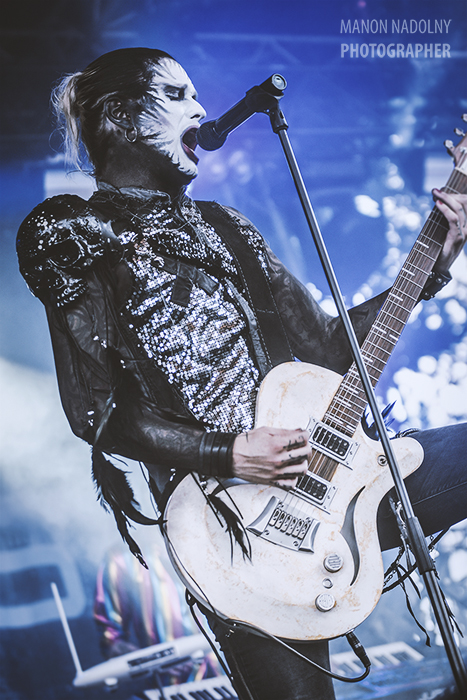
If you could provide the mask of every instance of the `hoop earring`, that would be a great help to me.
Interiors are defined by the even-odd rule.
[[[132,126],[133,127],[128,127],[125,131],[125,136],[126,140],[130,143],[135,143],[138,135],[136,129]],[[133,136],[130,138],[129,132],[133,132]]]

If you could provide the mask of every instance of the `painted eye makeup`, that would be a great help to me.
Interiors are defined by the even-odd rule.
[[[169,87],[164,90],[167,97],[171,100],[183,100],[185,95],[185,88]]]

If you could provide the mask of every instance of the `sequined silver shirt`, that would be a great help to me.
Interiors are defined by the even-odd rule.
[[[127,303],[127,310],[132,316],[132,325],[147,353],[181,393],[190,411],[210,430],[241,432],[253,428],[256,394],[259,384],[259,373],[249,351],[247,322],[232,293],[232,285],[241,293],[241,285],[232,257],[213,228],[203,220],[195,203],[187,197],[175,205],[162,193],[156,199],[152,193],[151,207],[140,210],[132,226],[119,235],[125,247],[132,246],[132,254],[128,259],[135,281],[132,293]],[[205,271],[219,285],[212,295],[194,284],[186,308],[170,300],[177,275],[157,268],[157,256],[162,253],[187,261]],[[245,226],[241,230],[258,255],[263,268],[267,269],[261,236],[255,229]]]

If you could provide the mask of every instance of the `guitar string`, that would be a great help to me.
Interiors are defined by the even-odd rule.
[[[442,246],[441,240],[436,239],[448,230],[444,216],[434,207],[430,213],[396,280],[379,315],[362,346],[362,355],[373,386],[376,384],[420,295],[429,272],[436,261]],[[332,400],[323,420],[328,423],[332,422],[337,429],[344,427],[352,436],[367,404],[360,377],[353,364]],[[281,502],[284,513],[283,518],[279,520],[278,529],[287,534],[292,534],[298,523],[300,526],[301,500],[290,490]],[[308,466],[308,472],[322,477],[330,481],[341,464],[314,448]],[[445,188],[458,193],[459,186],[466,177],[454,169]],[[296,488],[305,492],[310,478],[306,474],[298,480]],[[343,426],[344,418],[347,423]]]
[[[381,338],[381,334],[379,337],[373,332],[365,342],[367,346],[367,351],[369,346],[372,344],[376,347],[376,345],[381,343],[394,346],[396,343],[389,343],[386,338]],[[372,353],[367,353],[370,357],[370,362],[372,362],[374,357],[378,360],[382,361],[383,367],[384,369],[384,358],[381,357],[381,353],[380,355]],[[378,347],[375,349],[379,350],[384,351],[384,347],[382,348]],[[372,342],[373,337],[376,339],[377,343]],[[377,374],[377,375],[381,374],[379,369]],[[377,379],[378,377],[373,377],[373,379]],[[350,396],[350,400],[352,403],[352,399]],[[396,317],[395,315],[396,320],[400,320]],[[345,385],[343,388],[345,392]],[[425,227],[425,231],[428,227]],[[391,299],[389,300],[393,303]],[[369,369],[371,370],[371,366]],[[426,259],[426,254],[425,257]]]
[[[434,239],[434,234],[438,233],[440,229],[448,230],[444,216],[434,207],[429,215],[425,224],[405,262],[403,267],[410,266],[420,273],[426,274],[425,264],[427,260],[436,261],[425,251],[419,250],[420,244],[427,245],[424,240],[429,240],[428,248],[432,247],[441,249],[441,244]],[[394,306],[392,314],[385,310],[381,317],[391,329],[396,330],[390,325],[389,318],[405,326],[404,318],[400,318],[396,315],[396,311],[401,311],[403,317],[408,317],[412,309],[407,309],[404,303],[411,299],[413,303],[420,295],[414,296],[409,292],[415,291],[414,287],[423,288],[417,282],[416,273],[413,279],[408,278],[405,274],[403,269],[398,277],[400,297],[402,304],[398,304],[393,293],[389,303]],[[341,407],[333,417],[344,417],[349,420],[348,410],[350,405],[350,409],[360,421],[362,408],[366,406],[367,401],[361,400],[360,377],[351,376],[350,381],[358,384],[350,389],[344,381],[338,391],[340,395],[336,400],[336,404],[340,403]],[[369,368],[370,378],[376,383],[386,363],[381,354],[390,355],[398,339],[394,342],[372,330],[365,342],[367,359],[371,362],[375,359],[382,364],[382,368]],[[335,460],[331,460],[317,451],[310,461],[309,471],[322,475],[325,469],[331,473],[331,479],[339,465]],[[455,169],[449,178],[445,189],[458,193],[458,185],[466,177]],[[372,375],[371,369],[376,369],[376,376]],[[375,352],[368,352],[371,347],[375,348]],[[351,394],[358,393],[357,399]],[[345,395],[345,407],[343,401]]]
[[[439,210],[433,208],[412,250],[408,256],[404,267],[410,266],[422,275],[426,275],[426,264],[427,260],[434,262],[436,258],[419,249],[420,245],[427,245],[424,241],[429,240],[428,249],[431,253],[430,247],[441,247],[440,243],[434,239],[434,234],[441,230],[447,230],[444,217]],[[402,271],[398,278],[400,293],[404,295],[401,299],[402,304],[398,303],[394,293],[389,295],[389,302],[391,306],[391,311],[384,309],[379,319],[393,330],[398,330],[399,335],[412,309],[407,309],[405,303],[409,300],[416,301],[419,295],[415,296],[411,293],[415,287],[423,287],[417,281],[416,273],[414,273],[415,279],[408,279]],[[355,386],[349,387],[349,382],[343,382],[335,398],[337,403],[341,404],[340,410],[333,412],[331,417],[340,418],[344,417],[351,421],[352,429],[354,423],[348,415],[349,405],[352,412],[360,419],[360,412],[367,402],[359,397],[362,392],[360,377],[350,375],[349,380]],[[390,354],[398,339],[390,340],[371,330],[363,348],[370,362],[369,373],[375,383],[378,379],[380,374],[385,365],[385,359],[381,353]],[[458,192],[458,181],[465,179],[463,175],[454,170],[446,186],[452,191]],[[382,364],[382,368],[371,367],[371,363],[376,359]],[[395,329],[394,324],[400,324],[401,329]],[[372,352],[368,351],[371,347],[376,349]],[[345,396],[345,405],[342,401]],[[356,398],[351,394],[357,394]]]

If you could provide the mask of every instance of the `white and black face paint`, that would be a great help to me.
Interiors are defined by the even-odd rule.
[[[158,152],[168,157],[181,173],[191,178],[196,177],[198,159],[194,152],[196,146],[195,131],[199,126],[199,121],[206,116],[206,112],[197,101],[197,93],[185,70],[173,59],[162,59],[159,65],[155,66],[151,83],[143,101],[142,110],[136,118],[136,125],[139,138],[154,146]]]

